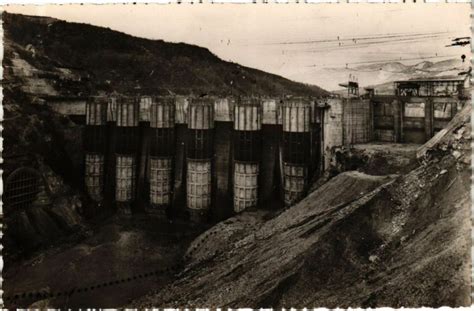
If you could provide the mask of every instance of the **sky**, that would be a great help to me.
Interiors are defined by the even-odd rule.
[[[448,3],[426,4],[421,2],[413,4],[349,4],[345,3],[333,4],[194,4],[80,5],[6,6],[5,11],[33,15],[49,16],[73,22],[86,23],[106,27],[140,37],[193,44],[205,47],[222,59],[280,75],[295,81],[316,84],[329,89],[334,88],[321,73],[323,69],[348,68],[379,62],[396,61],[407,64],[414,64],[424,60],[439,61],[451,58],[460,58],[463,53],[470,59],[470,47],[446,47],[454,37],[470,36],[470,4]]]

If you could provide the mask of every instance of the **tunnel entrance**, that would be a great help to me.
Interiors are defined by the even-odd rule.
[[[45,182],[41,174],[35,169],[28,167],[20,167],[11,173],[5,180],[5,192],[3,198],[6,213],[11,213],[17,210],[22,210],[31,207],[36,200],[41,199],[45,194],[46,187]]]

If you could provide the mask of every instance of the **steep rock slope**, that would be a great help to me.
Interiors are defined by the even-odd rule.
[[[132,306],[173,306],[264,307],[368,307],[383,306],[402,307],[470,305],[470,118],[471,108],[468,104],[452,122],[449,131],[432,146],[424,164],[397,178],[365,175],[359,172],[345,172],[335,177],[312,193],[303,201],[270,220],[258,220],[258,224],[244,225],[241,216],[227,222],[237,228],[229,235],[230,229],[224,230],[222,239],[218,225],[197,239],[190,249],[185,267],[176,281],[162,290],[136,301]]]

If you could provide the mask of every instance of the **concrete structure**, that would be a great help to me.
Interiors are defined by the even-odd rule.
[[[303,196],[311,177],[324,169],[322,150],[330,145],[342,145],[343,132],[337,132],[338,126],[330,116],[345,104],[343,99],[335,99],[325,104],[306,98],[289,98],[284,100],[272,98],[226,98],[153,97],[145,96],[138,98],[111,96],[108,101],[105,120],[105,140],[100,145],[106,146],[104,154],[104,174],[114,182],[105,183],[104,189],[112,204],[116,204],[123,213],[145,210],[162,214],[166,210],[172,215],[180,214],[180,206],[186,206],[193,218],[204,218],[209,214],[215,219],[222,219],[250,207],[262,206],[275,207],[295,202]],[[89,163],[100,163],[99,159],[90,158]],[[340,124],[344,124],[341,109]]]
[[[86,104],[88,101],[88,97],[84,97],[72,96],[69,97],[65,96],[52,96],[50,97],[43,97],[47,104],[51,109],[57,113],[65,115],[75,122],[79,124],[84,124],[84,119],[87,113],[86,110]]]
[[[391,96],[374,96],[370,97],[373,108],[374,139],[378,141],[398,142],[407,143],[417,143],[421,144],[427,141],[441,129],[453,118],[457,111],[461,109],[468,100],[465,91],[467,80],[463,78],[449,79],[433,78],[435,79],[419,79],[395,82],[395,95]]]
[[[283,101],[282,112],[282,156],[283,180],[284,202],[286,206],[290,206],[304,197],[308,185],[310,156],[311,136],[311,105],[309,99],[299,98],[291,98]]]
[[[370,98],[373,111],[373,120],[374,140],[384,142],[395,142],[400,141],[400,114],[399,107],[396,102],[396,97],[391,95],[387,96],[375,95]]]
[[[261,134],[260,132],[262,124],[262,108],[259,99],[255,98],[240,98],[234,109],[234,120],[233,147],[234,153],[233,157],[234,163],[234,175],[233,179],[234,189],[234,211],[238,213],[250,207],[256,207],[258,203],[258,178],[261,155]]]
[[[352,99],[345,99],[343,103],[343,141],[344,145],[349,145],[353,144],[366,143],[372,141],[373,136],[372,121],[372,106],[369,99],[354,98]]]
[[[116,109],[116,134],[115,151],[116,167],[115,176],[116,180],[115,187],[115,199],[119,212],[123,214],[132,214],[133,206],[136,196],[138,155],[139,145],[139,130],[138,126],[139,120],[139,98],[119,96],[115,99]]]
[[[145,211],[173,216],[189,214],[193,220],[207,219],[220,220],[251,207],[272,208],[292,205],[304,196],[311,180],[317,177],[330,167],[335,149],[373,141],[402,142],[424,142],[446,125],[467,100],[461,86],[461,79],[455,88],[453,81],[449,81],[447,90],[455,93],[439,92],[442,84],[424,81],[417,87],[400,83],[401,89],[412,87],[416,91],[398,90],[397,95],[383,96],[372,92],[360,97],[353,83],[347,95],[315,99],[294,97],[276,98],[193,97],[179,96],[157,97],[143,96],[139,98],[112,96],[107,100],[92,98],[86,109],[85,145],[86,155],[85,178],[88,192],[95,201],[104,201],[126,213]]]
[[[188,159],[187,164],[187,206],[191,211],[192,217],[196,216],[206,217],[212,202],[212,162],[208,159]]]
[[[322,170],[329,169],[331,157],[334,147],[343,146],[344,142],[343,137],[343,100],[338,98],[331,98],[318,101],[318,106],[323,109],[323,123],[322,146]]]
[[[104,191],[104,180],[105,176],[104,172],[105,168],[106,136],[106,123],[107,99],[103,97],[93,97],[87,103],[85,111],[85,122],[86,120],[84,146],[85,151],[85,183],[87,191],[93,201],[100,202],[104,199],[103,195]]]
[[[354,144],[365,143],[372,141],[374,136],[373,123],[373,112],[371,103],[369,99],[359,98],[330,98],[318,100],[315,105],[321,110],[320,117],[322,120],[321,133],[321,141],[322,149],[320,153],[321,157],[319,161],[321,164],[321,171],[327,170],[330,166],[331,156],[336,148],[344,146],[349,146]]]
[[[89,196],[95,201],[100,203],[103,199],[104,173],[104,154],[92,153],[86,153],[85,156],[85,183]]]
[[[213,155],[214,104],[213,101],[207,98],[196,98],[191,100],[188,109],[187,121],[188,126],[187,157],[187,206],[190,212],[191,218],[200,220],[207,217],[212,203],[212,177]]]
[[[171,205],[172,189],[172,182],[173,160],[175,149],[175,135],[174,131],[175,123],[175,101],[174,97],[155,97],[150,99],[150,103],[147,107],[149,111],[148,116],[148,120],[150,123],[150,133],[149,164],[149,194],[150,203],[147,209],[152,212],[158,211],[162,212]],[[146,118],[141,119],[146,120]]]
[[[120,212],[127,214],[131,214],[132,210],[131,205],[135,198],[136,185],[135,181],[136,177],[136,158],[131,155],[124,155],[116,154],[116,193],[115,198],[119,208]]]
[[[150,184],[150,211],[154,211],[156,208],[163,207],[167,207],[171,203],[172,187],[172,171],[173,167],[172,162],[172,157],[168,158],[150,157],[150,165],[149,163],[150,170],[149,174]]]
[[[282,175],[280,162],[280,145],[282,129],[281,120],[281,98],[260,98],[262,109],[261,147],[261,155],[259,171],[259,189],[258,193],[259,199],[259,205],[265,207],[273,209],[283,206],[282,186],[281,177]]]
[[[362,97],[351,96],[327,98],[316,100],[315,106],[323,110],[321,117],[323,121],[321,143],[323,147],[321,153],[322,170],[328,169],[331,165],[330,160],[335,148],[374,141],[405,143],[416,143],[421,144],[426,142],[448,123],[468,100],[466,93],[466,79],[461,78],[457,79],[432,79],[401,81],[394,82],[397,89],[394,95],[376,95],[371,91],[369,95]]]
[[[151,109],[153,100],[153,97],[149,96],[141,96],[139,102],[139,122],[150,122],[151,113]]]
[[[238,213],[248,208],[257,207],[258,203],[258,183],[259,167],[259,163],[245,162],[240,162],[234,161],[234,211]]]

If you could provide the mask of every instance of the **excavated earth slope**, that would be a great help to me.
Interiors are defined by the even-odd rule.
[[[422,164],[402,176],[373,176],[358,172],[345,172],[335,177],[309,195],[306,199],[272,219],[244,214],[217,225],[196,239],[189,249],[184,269],[172,284],[133,303],[132,306],[217,307],[359,307],[389,306],[393,307],[448,306],[470,305],[470,118],[471,108],[469,104],[453,119],[446,132],[430,145],[429,152],[422,153]]]

